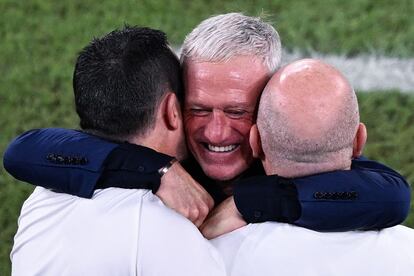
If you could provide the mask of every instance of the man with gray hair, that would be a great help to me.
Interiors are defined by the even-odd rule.
[[[311,180],[320,182],[320,190],[305,189],[296,183],[308,182],[308,178],[298,180],[277,178],[271,187],[257,182],[249,185],[233,185],[235,179],[264,174],[261,164],[254,160],[249,144],[249,130],[255,122],[257,101],[268,80],[280,64],[281,49],[279,35],[273,27],[259,18],[250,17],[237,13],[228,13],[204,20],[185,38],[181,58],[185,88],[183,118],[188,146],[193,156],[183,164],[193,177],[204,186],[220,207],[203,223],[212,206],[210,197],[191,182],[178,185],[168,180],[180,175],[179,165],[159,164],[156,156],[140,150],[121,151],[119,146],[107,141],[113,150],[103,153],[99,147],[93,147],[95,137],[83,133],[82,139],[71,139],[71,130],[67,131],[67,139],[56,140],[53,129],[43,130],[40,136],[19,139],[20,143],[12,143],[9,149],[16,153],[23,153],[21,145],[26,144],[31,151],[31,155],[39,158],[38,164],[25,157],[27,153],[10,155],[3,163],[16,178],[37,185],[41,185],[59,191],[84,197],[90,197],[95,189],[112,187],[131,188],[150,188],[168,206],[188,218],[202,230],[203,234],[210,238],[242,226],[247,222],[286,221],[318,230],[359,229],[386,227],[400,223],[406,217],[409,206],[409,187],[401,176],[379,165],[367,172],[364,163],[345,174],[333,172],[328,177],[322,174]],[[44,157],[61,151],[70,156],[82,156],[94,162],[73,167],[63,162],[55,162],[52,167]],[[312,197],[317,192],[331,189],[332,178],[338,183],[335,192],[352,193],[349,198],[325,201]],[[372,179],[359,177],[374,170],[385,189],[376,188],[370,183]],[[380,199],[365,203],[357,208],[351,208],[365,192],[376,196]],[[373,218],[368,210],[377,209],[383,216]],[[337,219],[328,220],[324,219],[331,213],[337,214]],[[299,195],[308,195],[308,200],[302,201]],[[384,201],[391,203],[385,208]],[[293,185],[284,185],[285,181]]]
[[[229,13],[211,17],[203,21],[186,36],[181,52],[181,61],[184,62],[188,59],[195,61],[213,62],[215,63],[226,62],[234,57],[250,55],[261,59],[264,65],[266,65],[270,72],[274,72],[280,65],[282,49],[280,39],[278,34],[274,27],[260,18],[247,16],[240,13]]]
[[[360,122],[356,96],[351,86],[341,73],[329,65],[317,60],[307,59],[292,63],[278,71],[268,83],[262,95],[259,106],[257,125],[253,126],[250,135],[250,142],[255,156],[260,158],[268,176],[259,180],[272,182],[275,175],[287,177],[298,177],[337,170],[351,170],[352,157],[357,157],[361,155],[367,136],[366,127]],[[414,230],[401,226],[397,226],[379,231],[322,233],[283,223],[269,222],[260,224],[251,224],[237,231],[218,238],[212,241],[221,251],[226,260],[228,275],[331,275],[411,275],[414,268],[414,256],[411,252],[414,245]],[[365,195],[364,200],[370,200],[369,195]]]
[[[206,176],[214,180],[222,182],[234,179],[249,168],[253,161],[248,141],[248,136],[251,125],[254,121],[257,100],[270,77],[280,65],[281,51],[281,46],[278,34],[274,28],[260,19],[246,16],[236,13],[231,13],[212,17],[203,21],[186,37],[182,49],[181,58],[186,88],[184,118],[186,125],[186,135],[189,148]]]

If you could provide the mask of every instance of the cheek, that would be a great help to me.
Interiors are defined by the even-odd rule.
[[[185,116],[184,119],[184,123],[185,133],[187,137],[187,140],[191,140],[195,135],[199,129],[201,129],[203,125],[205,125],[203,118],[191,116]]]
[[[251,118],[241,119],[235,119],[225,118],[226,122],[224,124],[232,131],[228,132],[234,138],[238,137],[238,138],[241,143],[249,145],[249,139],[250,129],[253,124]],[[209,123],[210,117],[200,117],[188,115],[184,115],[184,122],[185,132],[187,140],[190,144],[198,137],[203,136],[204,127]]]
[[[242,120],[238,121],[233,121],[231,124],[231,126],[232,130],[242,137],[243,137],[243,142],[248,143],[250,131],[252,124],[251,120]]]

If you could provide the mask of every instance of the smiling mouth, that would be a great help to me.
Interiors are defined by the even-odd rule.
[[[225,146],[216,146],[209,144],[204,144],[204,145],[209,151],[219,153],[225,153],[233,151],[239,146],[236,144]]]

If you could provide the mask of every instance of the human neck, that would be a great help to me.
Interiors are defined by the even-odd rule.
[[[283,162],[276,162],[270,165],[268,164],[264,164],[264,168],[267,175],[272,175],[276,174],[280,176],[288,178],[299,177],[310,175],[338,170],[350,170],[351,164],[350,158],[348,161],[341,162],[329,161],[317,163],[303,163],[295,162],[287,160],[283,160]]]
[[[139,145],[147,147],[159,152],[172,156],[177,156],[177,151],[174,146],[173,148],[174,143],[173,141],[169,141],[169,139],[168,138],[164,139],[160,139],[160,137],[166,137],[165,135],[161,135],[159,134],[155,131],[151,131],[151,132],[144,135],[138,135],[131,137],[128,141],[128,142]]]

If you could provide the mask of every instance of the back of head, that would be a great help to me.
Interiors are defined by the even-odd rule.
[[[293,63],[279,70],[268,83],[262,95],[259,107],[257,123],[262,142],[262,147],[271,171],[279,174],[284,171],[285,176],[295,176],[337,169],[346,169],[350,166],[353,150],[353,142],[359,126],[359,114],[356,96],[352,88],[344,76],[334,68],[318,60],[304,59]]]
[[[81,128],[92,132],[96,134],[118,140],[125,140],[132,135],[142,135],[152,128],[155,122],[156,108],[162,97],[168,91],[176,92],[178,98],[182,98],[183,92],[179,60],[169,47],[164,32],[147,28],[133,27],[126,26],[123,30],[116,30],[100,38],[95,39],[81,51],[77,60],[73,80],[76,108],[80,121]]]
[[[191,33],[187,35],[183,44],[181,55],[181,62],[184,63],[188,59],[198,62],[224,62],[235,56],[255,56],[263,60],[264,64],[268,67],[270,72],[274,72],[280,66],[281,52],[281,44],[279,36],[275,29],[269,24],[265,22],[260,18],[246,16],[239,13],[228,13],[209,18],[201,22]]]

